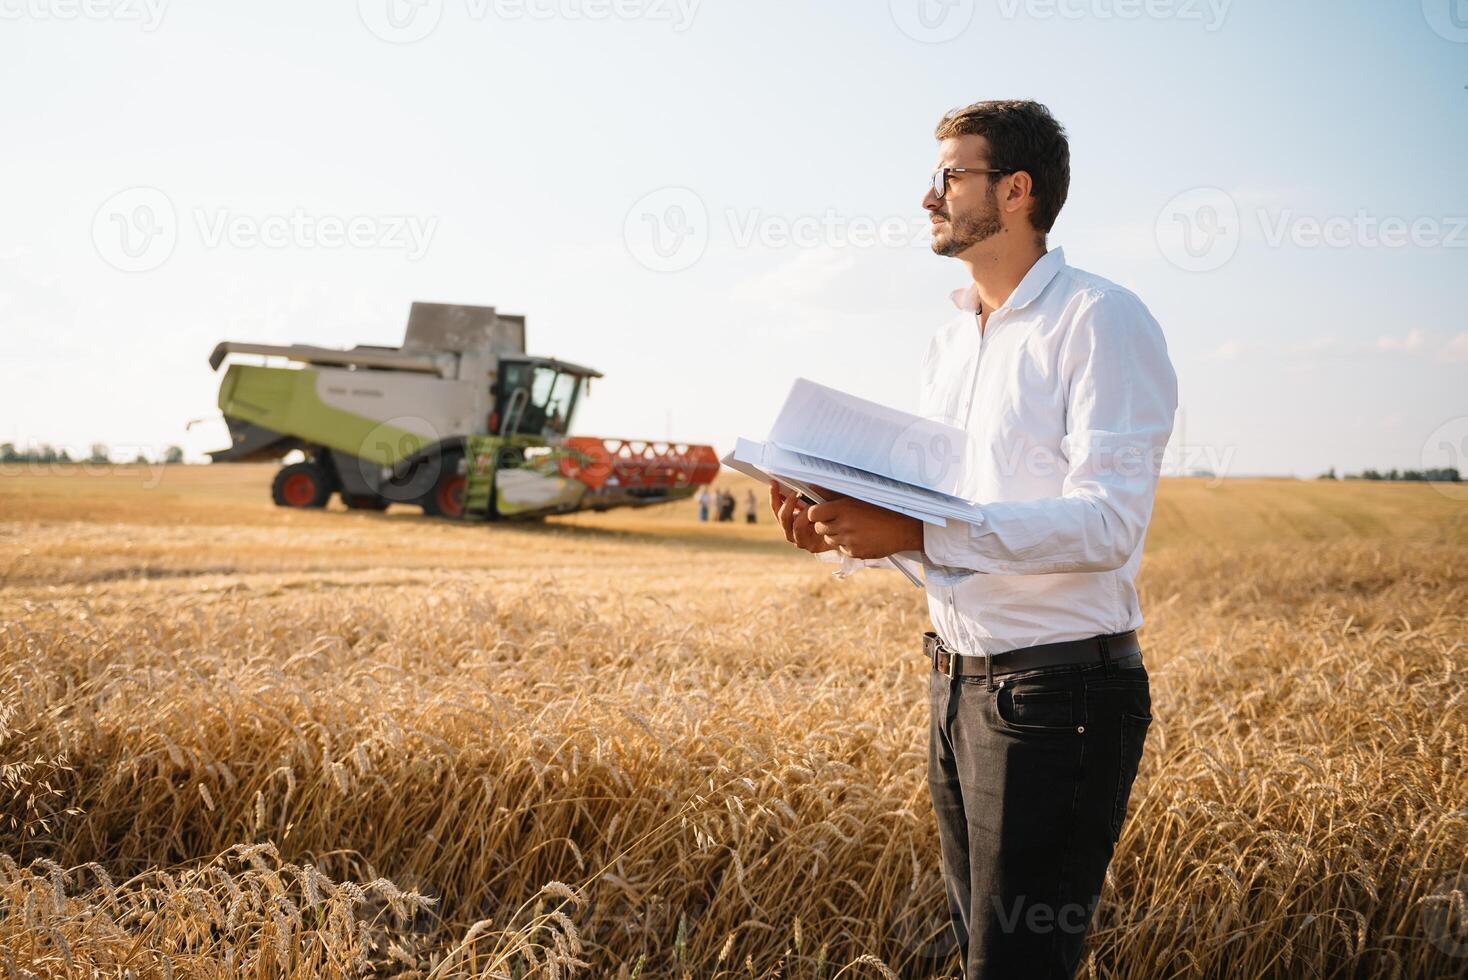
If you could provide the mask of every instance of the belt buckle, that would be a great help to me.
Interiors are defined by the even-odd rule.
[[[931,633],[924,637],[931,647],[931,660],[933,669],[951,680],[957,676],[957,652],[947,645],[941,636],[935,633]],[[945,655],[949,658],[949,663],[946,671],[939,667],[939,659]]]

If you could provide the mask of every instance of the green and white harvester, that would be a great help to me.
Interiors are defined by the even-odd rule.
[[[500,314],[491,307],[413,303],[401,347],[359,345],[350,349],[223,342],[211,353],[210,364],[217,371],[232,354],[264,356],[266,364],[230,363],[217,398],[234,444],[209,454],[215,463],[275,460],[299,451],[303,458],[282,467],[273,481],[272,496],[280,507],[323,507],[337,493],[349,509],[381,510],[396,502],[420,506],[425,513],[452,519],[490,520],[654,504],[685,498],[716,478],[720,464],[711,446],[569,435],[574,415],[597,370],[525,353],[525,317]],[[282,357],[296,366],[269,363]]]

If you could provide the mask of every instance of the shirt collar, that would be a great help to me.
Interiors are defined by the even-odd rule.
[[[1046,252],[1030,269],[1001,308],[1016,310],[1024,308],[1037,298],[1065,265],[1063,249],[1057,246]],[[956,307],[966,312],[975,312],[979,305],[977,284],[972,284],[955,290],[949,296]]]

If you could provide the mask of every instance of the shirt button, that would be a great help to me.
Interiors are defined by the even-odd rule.
[[[1084,725],[1076,727],[1078,734],[1083,734],[1085,730]]]

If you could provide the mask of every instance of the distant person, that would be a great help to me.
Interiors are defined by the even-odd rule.
[[[704,485],[697,496],[699,522],[708,522],[710,511],[714,499],[708,485]]]
[[[726,489],[721,491],[720,504],[720,512],[719,519],[723,522],[733,522],[736,501],[732,492]]]
[[[756,496],[752,489],[747,491],[745,502],[745,518],[747,524],[753,524],[757,523],[757,515],[758,505]]]
[[[960,495],[976,504],[979,520],[937,526],[848,497],[808,506],[771,483],[771,502],[788,540],[809,552],[873,563],[894,554],[924,564],[932,629],[924,638],[929,704],[927,783],[936,816],[951,929],[968,980],[1069,980],[1075,973],[1121,828],[1152,716],[1149,678],[1135,630],[1143,622],[1135,580],[1178,397],[1176,377],[1158,321],[1132,291],[1067,264],[1062,249],[1047,246],[1047,235],[1069,193],[1070,157],[1066,133],[1044,106],[1031,101],[988,101],[950,112],[938,123],[938,163],[921,205],[930,213],[933,251],[964,263],[970,283],[950,295],[957,312],[935,334],[923,363],[920,414],[966,429],[971,442]]]

